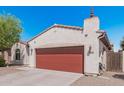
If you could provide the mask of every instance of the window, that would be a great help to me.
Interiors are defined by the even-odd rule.
[[[20,49],[16,49],[16,60],[20,60]]]

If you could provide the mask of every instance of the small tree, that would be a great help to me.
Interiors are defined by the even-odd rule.
[[[23,31],[20,20],[16,17],[14,15],[6,14],[0,14],[0,49],[2,53],[2,57],[4,57],[3,54],[4,50],[5,50],[12,47],[12,45],[18,41],[19,41],[20,37],[20,33]]]
[[[121,49],[124,50],[124,37],[123,37],[120,44]]]

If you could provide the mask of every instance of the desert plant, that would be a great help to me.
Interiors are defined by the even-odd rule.
[[[0,58],[0,67],[2,67],[6,66],[5,60],[1,57]]]
[[[0,14],[0,50],[2,54],[2,56],[4,59],[3,55],[4,57],[3,53],[5,50],[12,47],[12,45],[19,41],[20,37],[20,34],[23,30],[23,26],[22,28],[21,22],[16,16],[8,14]]]

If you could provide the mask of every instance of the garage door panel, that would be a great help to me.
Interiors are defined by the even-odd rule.
[[[40,53],[45,54],[81,54],[82,52],[83,47],[82,46],[80,47],[66,47],[52,48],[42,48],[42,52],[40,49],[35,49],[37,50],[37,54],[42,54]]]
[[[83,48],[81,48],[79,49],[79,48],[76,48],[76,50],[75,50],[75,48],[74,49],[71,47],[71,49],[73,49],[74,51],[71,51],[69,50],[69,53],[68,53],[68,50],[69,48],[65,52],[63,52],[61,54],[62,48],[61,48],[61,51],[60,50],[54,49],[54,50],[57,50],[57,52],[55,53],[55,51],[54,51],[54,53],[52,54],[52,52],[50,51],[50,54],[48,53],[48,50],[46,54],[43,49],[37,50],[36,52],[37,52],[36,60],[37,60],[36,65],[37,68],[43,68],[43,69],[62,70],[62,71],[77,72],[77,73],[83,73],[83,53],[82,53],[83,52]],[[79,53],[77,53],[77,51],[76,51],[78,49],[78,51]],[[80,53],[79,50],[81,51]],[[75,51],[76,51],[76,54]],[[46,51],[46,49],[45,50]],[[53,49],[52,49],[53,50]],[[65,50],[65,49],[64,49]],[[58,51],[59,51],[59,52]],[[43,53],[42,52],[43,52]],[[67,53],[66,53],[67,52]]]

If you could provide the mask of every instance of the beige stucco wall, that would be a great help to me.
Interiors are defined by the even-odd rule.
[[[11,63],[18,64],[25,64],[25,65],[29,64],[28,60],[28,56],[26,48],[26,45],[21,43],[17,43],[13,45],[11,49]],[[20,61],[16,61],[15,59],[15,55],[16,49],[20,49],[20,58],[21,60]]]
[[[3,56],[6,64],[10,64],[11,57],[10,56],[8,52],[10,51],[8,50],[7,50],[3,52],[3,55],[1,51],[0,53],[0,56],[4,55]]]
[[[96,31],[100,30],[100,21],[98,17],[96,16],[88,18],[87,17],[84,21],[84,25],[85,31]]]
[[[29,42],[28,41],[30,48],[30,53],[32,49],[33,50],[32,53],[29,54],[31,54],[29,60],[30,58],[30,65],[35,67],[36,60],[34,59],[36,59],[35,56],[36,58],[35,48],[50,47],[57,47],[68,46],[83,45],[83,41],[84,43],[82,36],[83,36],[82,31],[73,30],[69,29],[59,28],[53,28],[51,29],[40,36]]]
[[[85,40],[84,44],[85,42],[84,47],[85,45],[84,49],[85,47],[85,55],[84,53],[85,57],[84,60],[85,58],[85,71],[84,69],[85,73],[96,73],[97,75],[98,71],[98,67],[99,59],[98,52],[99,54],[99,48],[98,37],[97,39],[98,36],[99,35],[94,32],[89,32],[84,34],[87,34],[88,36],[84,38]]]
[[[86,74],[93,74],[91,73],[98,74],[99,72],[99,41],[98,36],[101,34],[95,32],[99,30],[99,19],[97,17],[93,17],[91,18],[85,19],[84,22],[84,30],[83,34],[85,35],[83,35],[85,50],[85,59],[84,57],[85,61],[85,67],[84,65],[85,69],[84,70]]]
[[[95,33],[100,29],[99,26],[99,18],[97,17],[92,17],[94,18],[89,18],[85,20],[84,21],[84,29],[81,31],[72,29],[58,28],[53,28],[39,36],[31,41],[28,42],[28,43],[30,47],[30,54],[29,59],[31,68],[32,67],[36,67],[36,57],[35,48],[39,48],[54,47],[71,46],[84,45],[84,71],[87,75],[87,73],[92,73],[99,74],[99,63],[101,60],[99,54],[100,47],[104,47],[104,44],[100,44],[99,42],[98,35],[99,37],[100,33]]]
[[[106,60],[107,56],[106,58],[107,54],[106,55],[107,51],[109,51],[107,47],[102,43],[104,42],[99,41],[100,46],[99,49],[100,59],[100,63],[102,63],[104,67],[104,71],[106,71],[106,67],[107,65]],[[103,49],[104,49],[104,50],[103,51]]]
[[[10,59],[7,51],[4,51],[4,59],[6,62],[7,63],[11,62],[10,61]]]

